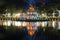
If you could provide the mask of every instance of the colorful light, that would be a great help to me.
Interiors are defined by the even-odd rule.
[[[34,30],[31,30],[27,33],[31,36],[33,36],[35,32]]]

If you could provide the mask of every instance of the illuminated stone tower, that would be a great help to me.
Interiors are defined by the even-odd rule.
[[[29,6],[29,10],[33,12],[35,11],[35,9],[32,5],[30,8]]]

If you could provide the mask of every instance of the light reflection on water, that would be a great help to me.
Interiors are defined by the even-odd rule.
[[[7,20],[3,21],[0,20],[0,25],[6,26],[10,26],[23,27],[29,26],[36,27],[48,27],[46,26],[50,27],[54,27],[52,28],[58,27],[56,28],[60,29],[60,21],[48,21],[36,22],[27,22],[15,21],[8,20],[7,22]]]
[[[60,29],[60,20],[58,23],[58,29]]]

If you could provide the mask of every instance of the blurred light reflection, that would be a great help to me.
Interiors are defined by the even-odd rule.
[[[3,24],[5,26],[11,26],[12,21],[8,20],[10,21],[4,21]]]
[[[4,21],[0,21],[1,22],[0,25],[7,26],[12,26],[16,27],[14,26],[19,27],[27,27],[28,31],[30,28],[29,28],[31,25],[32,29],[36,30],[38,27],[50,27],[57,28],[55,27],[60,28],[60,21],[48,21],[36,22],[27,22],[15,21],[7,20],[9,21],[6,20]]]

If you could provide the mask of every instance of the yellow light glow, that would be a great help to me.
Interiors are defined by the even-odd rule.
[[[32,30],[32,26],[27,26],[27,30]]]
[[[29,10],[34,11],[35,10],[33,6],[32,5],[29,9]]]
[[[11,21],[8,21],[8,26],[11,26]]]
[[[55,27],[55,21],[53,21],[52,24],[53,27]]]
[[[36,26],[40,26],[40,22],[38,22],[37,21]]]
[[[21,16],[20,15],[20,13],[14,15],[17,17]]]
[[[42,27],[44,27],[45,26],[43,21],[42,23]]]
[[[14,22],[15,26],[21,26],[21,22],[17,21]]]
[[[3,25],[6,26],[11,26],[11,21],[7,21],[3,22]]]
[[[36,31],[32,30],[27,33],[31,36],[33,36],[35,32]]]
[[[4,24],[2,25],[5,25],[6,27],[7,23],[6,21],[2,23]]]
[[[25,22],[23,22],[22,26],[26,26],[28,24]]]

